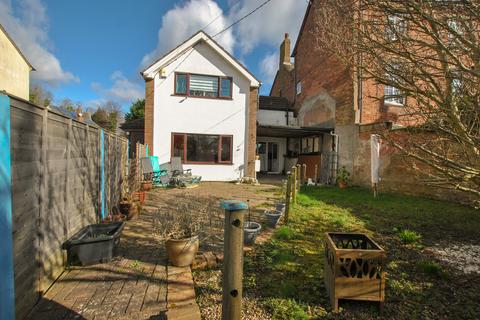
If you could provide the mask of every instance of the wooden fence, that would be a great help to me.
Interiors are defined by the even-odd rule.
[[[22,319],[64,269],[65,253],[61,248],[62,244],[83,226],[98,221],[101,212],[108,213],[128,189],[127,176],[128,165],[127,148],[127,139],[105,132],[102,140],[103,129],[74,120],[60,113],[31,104],[26,101],[10,97],[11,152],[13,240],[15,300],[16,318]]]
[[[130,159],[130,163],[128,175],[128,184],[129,190],[134,191],[140,190],[141,186],[140,186],[142,179],[142,175],[140,163],[140,159],[147,156],[146,153],[146,146],[142,144],[137,142],[135,146],[130,146],[135,148],[134,157]]]
[[[286,203],[284,222],[288,223],[291,216],[291,209],[296,205],[297,201],[297,193],[299,192],[302,185],[306,185],[308,183],[307,172],[308,166],[305,164],[302,165],[298,164],[292,167],[290,171],[287,172],[285,190],[285,205]],[[313,169],[314,175],[316,177],[318,177],[318,167],[316,164]],[[317,181],[314,181],[315,185],[316,185]]]

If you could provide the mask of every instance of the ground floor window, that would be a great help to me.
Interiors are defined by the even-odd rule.
[[[233,137],[229,135],[192,134],[188,133],[172,133],[172,157],[180,157],[184,163],[197,163],[201,164],[222,163],[232,163],[232,155]]]

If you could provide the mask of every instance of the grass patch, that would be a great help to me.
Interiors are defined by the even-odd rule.
[[[433,277],[443,278],[446,276],[445,275],[441,266],[437,263],[432,261],[425,260],[423,261],[419,261],[417,264],[417,268],[423,273]]]
[[[266,300],[265,304],[267,308],[271,313],[272,319],[277,320],[291,319],[294,320],[306,320],[310,319],[304,307],[299,304],[293,299],[285,299],[274,298]]]
[[[274,235],[275,239],[284,240],[291,240],[297,237],[298,236],[296,231],[291,228],[287,226],[282,226],[280,227],[274,231]]]
[[[331,187],[310,187],[303,187],[297,197],[297,204],[292,208],[289,224],[276,229],[271,240],[256,247],[244,257],[244,287],[245,295],[253,298],[272,319],[377,319],[379,315],[376,303],[342,301],[340,312],[332,312],[323,281],[324,255],[324,232],[361,232],[371,235],[386,251],[387,257],[386,302],[383,319],[442,319],[448,317],[454,319],[480,319],[480,309],[477,302],[480,279],[477,275],[450,275],[445,282],[445,272],[441,266],[431,260],[419,247],[428,246],[452,239],[477,243],[480,236],[480,214],[474,209],[451,203],[393,194],[382,194],[375,200],[369,190],[354,188],[343,190]]]
[[[418,233],[414,231],[407,229],[403,229],[405,230],[398,231],[398,236],[403,243],[406,244],[415,244],[419,242],[421,240],[422,236]]]

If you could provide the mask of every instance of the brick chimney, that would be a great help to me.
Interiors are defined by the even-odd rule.
[[[290,53],[290,48],[291,44],[288,33],[285,33],[285,37],[283,41],[280,46],[280,51],[279,68],[280,70],[286,67],[287,67],[288,70],[291,66]]]
[[[85,120],[84,113],[83,115],[82,109],[83,108],[79,107],[75,110],[77,116],[77,120],[81,122],[84,122]]]

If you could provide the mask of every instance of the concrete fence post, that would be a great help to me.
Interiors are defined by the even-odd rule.
[[[100,150],[99,154],[100,158],[99,160],[100,182],[99,201],[100,199],[99,210],[100,220],[103,220],[105,217],[105,207],[106,203],[105,194],[105,143],[105,134],[103,129],[101,129],[100,132]]]
[[[225,200],[220,204],[225,211],[224,230],[224,249],[223,280],[222,320],[241,320],[243,284],[242,286],[243,270],[243,246],[244,236],[243,232],[245,216],[248,210],[248,205],[243,202],[235,200]]]

